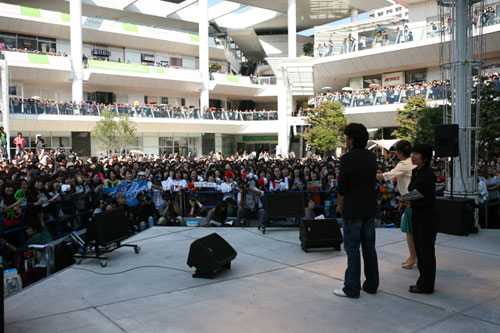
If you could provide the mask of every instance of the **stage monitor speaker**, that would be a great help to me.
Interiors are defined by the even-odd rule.
[[[114,210],[105,211],[95,215],[93,221],[89,222],[85,238],[86,242],[94,240],[101,245],[105,245],[118,242],[130,236],[129,223],[127,218],[123,209],[112,209]]]
[[[436,197],[436,207],[439,218],[438,232],[455,235],[468,235],[474,228],[474,213],[473,209],[474,201],[473,199],[462,198]]]
[[[292,217],[299,218],[304,216],[305,212],[305,208],[304,204],[305,200],[303,192],[283,192],[279,193],[273,192],[275,193],[270,193],[265,196],[267,218],[283,218]]]
[[[215,272],[223,268],[230,269],[231,265],[231,261],[235,259],[238,253],[217,233],[213,233],[197,240],[196,240],[191,244],[187,264],[190,267],[195,267],[196,271],[193,275],[193,277],[207,278],[212,279]]]
[[[459,151],[458,136],[459,128],[457,124],[446,124],[442,125],[436,125],[434,134],[435,140],[435,153],[436,157],[455,157],[459,155]]]
[[[301,242],[301,247],[303,251],[307,252],[309,248],[323,248],[332,247],[339,251],[343,241],[342,234],[336,219],[323,219],[319,220],[302,220],[300,224],[300,231],[299,238]]]

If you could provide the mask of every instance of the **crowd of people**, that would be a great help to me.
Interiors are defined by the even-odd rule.
[[[11,164],[5,158],[0,165],[0,194],[3,217],[2,237],[0,243],[4,260],[11,258],[31,244],[44,244],[55,238],[79,228],[83,228],[92,216],[106,210],[121,208],[126,212],[127,220],[131,233],[138,232],[154,225],[181,225],[190,217],[206,217],[208,227],[229,225],[248,226],[250,219],[256,219],[260,225],[266,225],[265,196],[272,192],[299,191],[303,193],[306,204],[305,218],[314,218],[320,215],[327,217],[333,216],[338,202],[337,194],[340,171],[340,160],[334,156],[324,157],[314,155],[309,151],[305,158],[273,156],[269,154],[244,153],[227,156],[212,152],[208,156],[188,159],[182,156],[128,155],[96,156],[81,160],[76,152],[63,150],[49,151],[44,150],[44,139],[41,135],[36,137],[36,149],[31,152],[24,152],[26,141],[19,132],[14,142],[16,153]],[[378,226],[400,226],[401,210],[396,199],[399,194],[397,177],[387,176],[397,164],[397,155],[393,152],[377,158],[376,205],[377,209],[375,221]],[[477,201],[479,205],[483,205],[483,219],[487,210],[490,227],[498,226],[498,205],[490,207],[491,203],[498,201],[500,184],[500,158],[480,160],[481,176],[478,180],[480,184],[480,195]],[[110,195],[108,190],[143,179],[148,188],[136,194],[137,206],[128,206],[127,202],[130,198],[128,193],[120,192]],[[433,158],[429,165],[435,176],[435,195],[443,195],[446,174],[443,160]],[[0,136],[4,150],[6,142],[5,132],[0,127]],[[26,237],[18,236],[26,230]]]
[[[81,102],[82,103],[54,101],[37,98],[29,98],[25,99],[15,98],[10,98],[10,112],[18,114],[47,114],[97,116],[102,115],[102,111],[107,110],[122,115],[127,115],[131,117],[152,118],[192,119],[250,121],[271,120],[278,120],[278,115],[277,111],[259,110],[219,109],[214,107],[201,109],[193,107],[167,105],[154,103],[150,104],[113,104],[97,103],[93,101]]]
[[[17,52],[23,53],[38,54],[42,54],[52,56],[59,56],[68,57],[68,54],[65,52],[56,51],[52,49],[45,51],[36,49],[20,48],[13,48],[8,46],[3,43],[0,43],[0,52],[4,51]]]
[[[318,94],[308,103],[316,105],[327,101],[340,103],[344,107],[356,107],[404,103],[405,99],[418,95],[422,96],[427,100],[438,100],[443,98],[447,91],[449,91],[450,81],[435,80],[431,81],[405,84],[393,86],[381,86],[377,84],[372,84],[370,88],[355,90],[349,88],[340,92],[332,92],[328,91],[323,93]],[[493,86],[495,90],[500,91],[500,75],[496,72],[488,72],[481,78],[475,75],[472,83],[473,87],[480,83]],[[297,110],[298,116],[306,116],[307,112],[303,109]]]

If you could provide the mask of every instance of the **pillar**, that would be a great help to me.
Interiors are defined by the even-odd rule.
[[[353,37],[357,40],[355,41],[354,50],[355,51],[359,50],[358,49],[358,41],[359,43],[358,36],[359,38],[358,33],[356,29],[355,31],[351,32],[351,37]],[[358,20],[358,10],[356,9],[352,9],[351,12],[351,23],[359,21]],[[348,50],[351,52],[354,51],[352,50]]]
[[[9,102],[9,88],[8,69],[8,65],[6,60],[4,60],[1,68],[1,72],[2,104],[2,124],[7,137],[7,155],[8,161],[11,161],[10,148],[10,120],[9,113],[10,115]]]
[[[71,54],[73,75],[72,88],[72,100],[78,103],[83,101],[83,69],[82,58],[83,54],[82,47],[82,0],[70,0],[70,32]]]
[[[296,0],[288,0],[288,14],[287,12],[288,20],[288,58],[295,58],[297,55],[297,51],[296,47],[297,43],[296,18]]]
[[[209,107],[209,82],[210,78],[209,73],[209,66],[208,27],[208,0],[199,0],[198,4],[200,12],[199,23],[199,69],[201,73],[202,81],[202,85],[200,91],[200,108],[205,108]]]
[[[284,157],[286,157],[288,153],[289,145],[289,135],[288,116],[289,104],[291,104],[291,100],[289,100],[289,93],[288,80],[286,74],[286,70],[282,69],[277,81],[278,87],[278,117],[279,123],[277,131],[278,131],[278,145],[276,150],[276,154],[280,154]]]

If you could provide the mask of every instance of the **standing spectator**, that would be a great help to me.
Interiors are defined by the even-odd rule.
[[[379,285],[379,279],[377,253],[375,247],[375,231],[376,199],[375,185],[376,181],[377,164],[375,156],[365,148],[369,137],[367,129],[364,125],[356,123],[350,123],[344,130],[346,145],[350,151],[341,157],[340,164],[340,173],[338,187],[338,201],[337,212],[342,215],[342,219],[344,238],[344,246],[348,260],[343,289],[334,289],[334,295],[353,298],[359,298],[361,288],[370,294],[376,293]],[[361,287],[360,278],[361,271],[360,252],[360,244],[362,248],[366,280]]]
[[[43,138],[41,134],[37,134],[35,138],[36,151],[36,155],[39,160],[41,160],[43,155],[45,146],[46,146],[46,142],[44,138]]]
[[[16,137],[13,142],[16,147],[15,159],[18,158],[21,160],[23,159],[24,155],[24,147],[25,147],[27,143],[25,139],[22,137],[22,133],[20,132],[18,132]]]
[[[4,130],[4,126],[0,127],[0,141],[2,149],[3,157],[6,158],[8,157],[7,146],[7,136]]]

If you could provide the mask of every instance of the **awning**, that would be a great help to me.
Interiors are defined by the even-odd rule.
[[[392,140],[370,140],[369,143],[370,146],[369,149],[373,149],[375,146],[379,146],[382,147],[387,150],[391,150],[389,149],[394,146],[398,141],[400,141],[399,139],[396,139]]]

